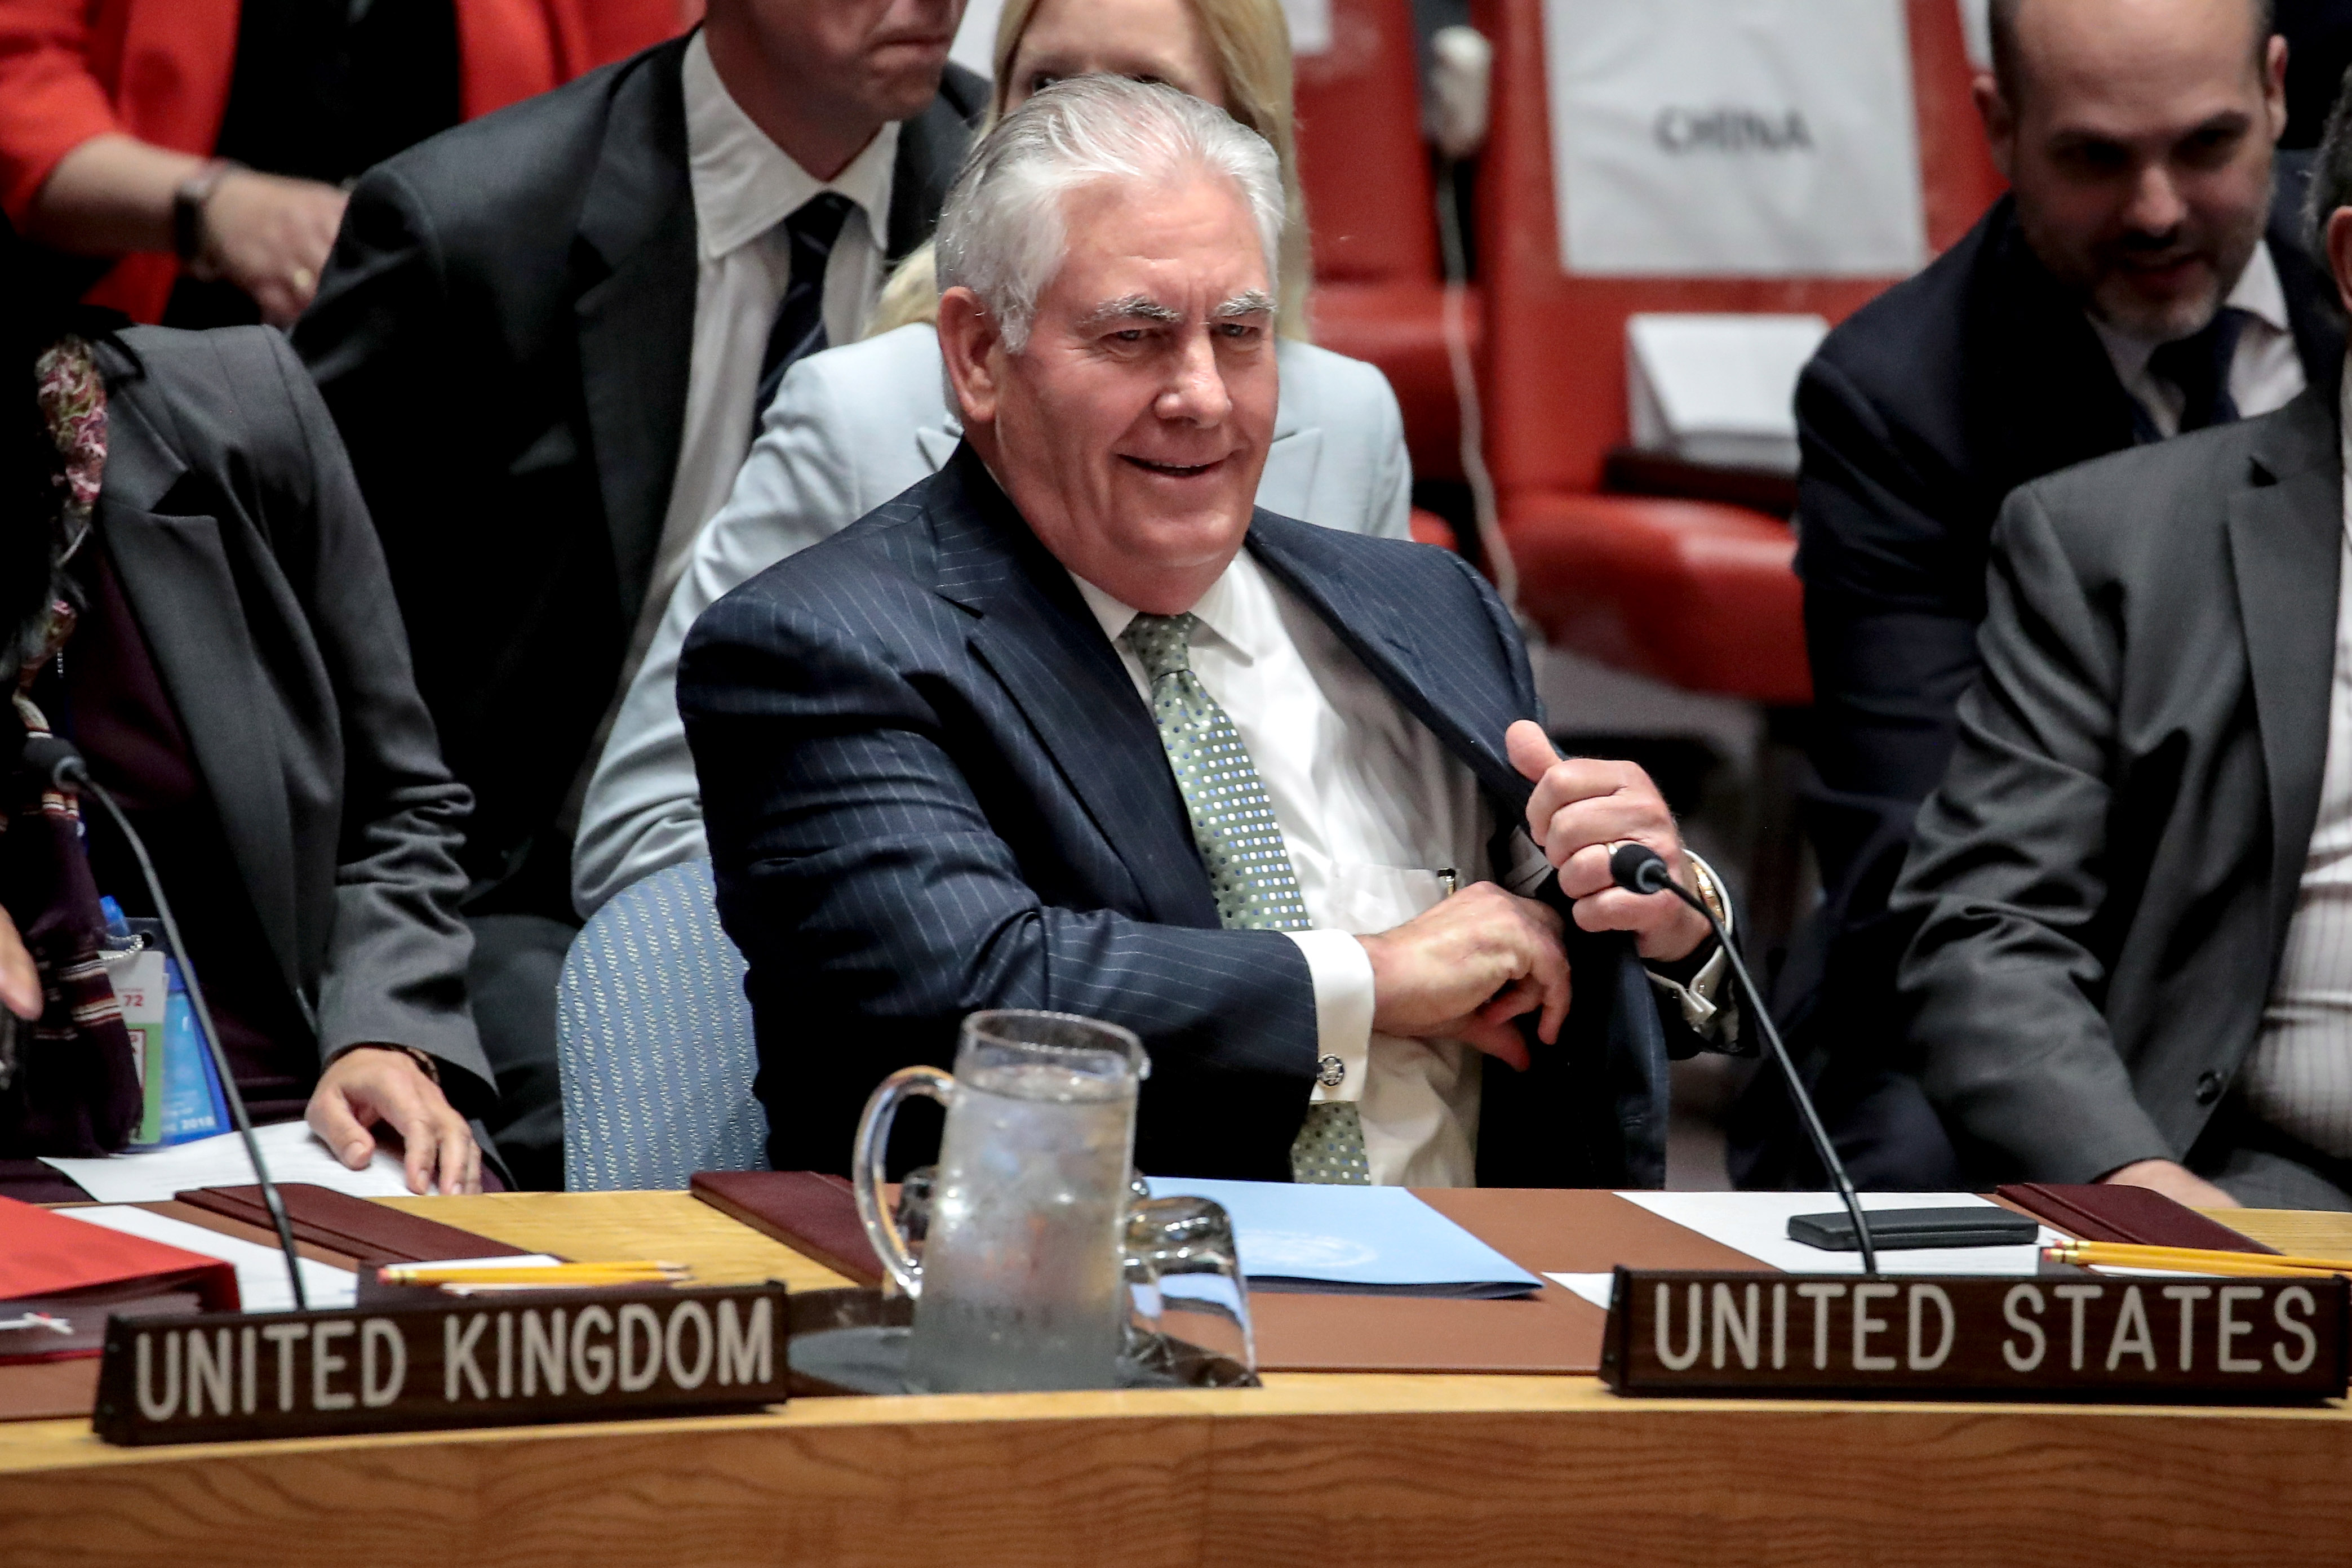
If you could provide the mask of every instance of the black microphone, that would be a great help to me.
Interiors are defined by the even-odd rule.
[[[1762,1033],[1769,1053],[1779,1067],[1817,1155],[1831,1177],[1852,1220],[1864,1271],[1874,1275],[1877,1272],[1870,1230],[1853,1187],[1753,981],[1722,923],[1705,903],[1673,880],[1665,862],[1656,852],[1639,842],[1625,841],[1612,850],[1610,863],[1615,885],[1638,894],[1671,894],[1705,917],[1721,946],[1738,985],[1742,1002]]]
[[[96,800],[102,805],[133,852],[162,925],[168,948],[178,963],[195,1020],[221,1082],[226,1100],[247,1153],[287,1263],[296,1311],[308,1308],[297,1247],[278,1191],[267,1168],[240,1092],[166,896],[142,840],[110,793],[93,780],[81,756],[72,745],[51,735],[27,735],[23,746],[22,764],[52,790]]]

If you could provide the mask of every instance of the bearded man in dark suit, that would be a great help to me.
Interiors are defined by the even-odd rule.
[[[546,95],[438,137],[373,169],[355,186],[334,255],[295,339],[341,427],[386,554],[445,756],[478,802],[465,848],[475,1010],[506,1097],[500,1141],[525,1186],[561,1186],[561,1118],[554,1062],[554,977],[576,925],[569,893],[572,826],[584,774],[698,530],[724,499],[764,407],[791,362],[859,332],[888,265],[927,238],[986,90],[978,78],[945,65],[961,0],[712,0],[703,27]]]
[[[1342,535],[1252,509],[1276,407],[1273,331],[1283,195],[1272,150],[1221,111],[1167,88],[1097,76],[1049,87],[999,125],[951,193],[940,231],[941,343],[966,441],[939,476],[727,595],[698,621],[683,653],[679,702],[700,777],[722,919],[747,956],[774,1164],[845,1170],[860,1106],[887,1072],[950,1057],[965,1013],[1008,1005],[1083,1013],[1134,1029],[1154,1059],[1139,1110],[1138,1164],[1158,1173],[1418,1185],[1657,1185],[1663,1178],[1666,1059],[1728,1031],[1713,1000],[1723,966],[1700,917],[1672,898],[1614,890],[1608,845],[1644,841],[1687,883],[1711,888],[1648,779],[1627,763],[1559,759],[1545,737],[1523,648],[1505,608],[1459,557],[1412,543]]]
[[[1806,821],[1822,865],[1824,906],[1791,948],[1778,1006],[1856,1181],[1866,1187],[1948,1189],[1962,1179],[1950,1145],[1920,1096],[1889,984],[1911,928],[1887,913],[1886,895],[1911,841],[1913,819],[1951,753],[1957,701],[1978,673],[1988,540],[2001,501],[2021,484],[2096,456],[2282,407],[2307,385],[2333,378],[2345,342],[2327,277],[2305,247],[2300,212],[2309,160],[2273,153],[2285,121],[2285,42],[2273,35],[2269,0],[1992,0],[1993,71],[1978,80],[1977,96],[1995,158],[2013,187],[1958,245],[1832,331],[1802,378],[1797,402],[1802,449],[1798,553],[1815,693]],[[1739,1116],[1734,1171],[1758,1186],[1819,1182],[1778,1082],[1758,1079]]]

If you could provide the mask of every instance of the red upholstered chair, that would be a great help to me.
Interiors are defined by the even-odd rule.
[[[1487,451],[1501,527],[1519,574],[1519,602],[1555,643],[1686,688],[1791,707],[1811,702],[1792,532],[1782,519],[1735,505],[1601,494],[1605,455],[1628,438],[1624,323],[1634,312],[1807,312],[1838,321],[1895,279],[1670,278],[1567,276],[1560,264],[1551,161],[1541,0],[1477,0],[1474,16],[1495,45],[1494,120],[1480,172],[1478,220],[1487,319],[1482,382]],[[1937,252],[1959,239],[2000,191],[1969,95],[1969,70],[1955,0],[1907,0],[1927,243]]]
[[[1296,61],[1298,158],[1313,237],[1317,284],[1310,309],[1317,340],[1324,347],[1379,365],[1399,397],[1416,476],[1460,477],[1459,412],[1441,325],[1443,282],[1428,149],[1423,136],[1415,35],[1410,0],[1332,0],[1332,47]],[[1474,350],[1478,314],[1469,311]]]

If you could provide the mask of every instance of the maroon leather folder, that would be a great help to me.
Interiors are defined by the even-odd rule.
[[[866,1237],[849,1181],[837,1176],[806,1171],[697,1172],[690,1179],[691,1193],[718,1210],[865,1287],[879,1286],[884,1276],[883,1265]]]
[[[325,1187],[297,1183],[278,1186],[295,1240],[363,1262],[423,1262],[515,1254],[519,1249],[486,1237]],[[257,1186],[195,1188],[175,1194],[176,1201],[205,1212],[257,1228],[274,1239],[276,1234]]]
[[[2276,1254],[2277,1249],[2253,1239],[2156,1191],[2128,1185],[2076,1184],[2008,1184],[1996,1188],[1996,1196],[2055,1228],[2080,1240]]]

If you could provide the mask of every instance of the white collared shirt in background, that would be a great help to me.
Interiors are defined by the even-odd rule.
[[[2306,382],[2294,338],[2286,299],[2267,240],[2259,243],[2222,306],[2246,313],[2232,359],[2227,385],[2241,417],[2251,418],[2284,406],[2305,390]],[[2150,371],[2149,361],[2160,344],[2130,337],[2093,316],[2088,317],[2124,388],[2168,439],[2178,434],[2187,399],[2181,388]]]
[[[824,307],[828,343],[844,344],[860,338],[882,283],[899,126],[887,124],[833,181],[819,182],[773,142],[730,95],[710,59],[706,39],[698,31],[682,57],[682,82],[698,246],[697,290],[688,396],[678,456],[651,580],[606,718],[589,757],[592,769],[613,716],[658,627],[698,534],[726,501],[752,440],[753,404],[771,328],[790,280],[791,256],[779,225],[820,192],[835,191],[854,204],[827,261]]]
[[[2256,1041],[2238,1079],[2238,1092],[2253,1115],[2327,1155],[2352,1159],[2352,466],[2347,467],[2342,494],[2345,522],[2328,729],[2320,800],[2277,975]],[[2339,424],[2352,411],[2352,376],[2347,376],[2339,402]],[[2339,435],[2347,460],[2352,460],[2352,436]]]

